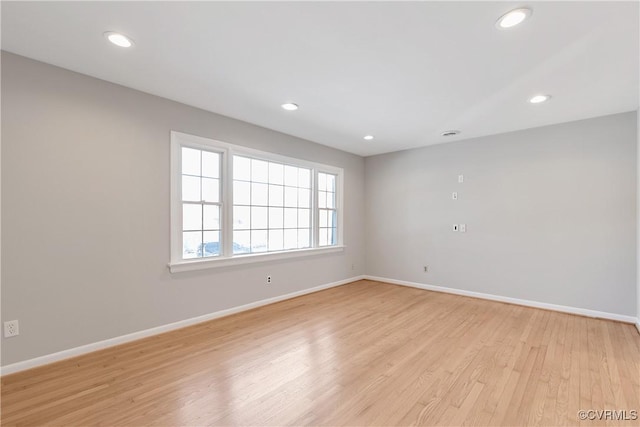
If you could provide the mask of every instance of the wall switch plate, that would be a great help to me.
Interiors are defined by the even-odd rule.
[[[6,338],[15,336],[19,335],[19,324],[18,320],[11,320],[13,321],[8,321],[4,322],[4,337]]]
[[[452,194],[452,198],[453,200],[457,200],[458,198],[458,194],[457,192],[453,192]]]
[[[452,229],[452,231],[457,232],[458,232],[459,227],[458,224],[453,224]]]
[[[464,176],[462,175],[458,175],[458,183],[463,183],[464,181]]]
[[[459,231],[463,233],[467,232],[466,231],[466,224],[460,224],[459,227]]]

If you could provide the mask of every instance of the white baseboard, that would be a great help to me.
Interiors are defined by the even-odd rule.
[[[630,316],[598,311],[587,309],[553,304],[501,296],[464,290],[439,286],[430,285],[394,279],[366,275],[363,277],[367,280],[377,281],[416,288],[433,291],[453,294],[519,305],[573,314],[591,317],[618,321],[628,323],[635,324],[640,332],[640,324],[638,318]]]
[[[634,324],[640,334],[640,319],[635,317],[586,309],[494,295],[445,287],[367,275],[350,278],[279,296],[266,299],[184,320],[85,345],[19,362],[0,367],[0,375],[7,375],[107,348],[182,328],[270,304],[365,279],[433,291],[453,294],[550,310],[592,317],[619,321]]]
[[[262,300],[239,306],[183,320],[168,324],[124,335],[77,347],[15,363],[0,367],[0,375],[6,375],[33,368],[81,355],[114,346],[171,331],[207,321],[223,317],[281,301],[312,293],[326,289],[343,285],[363,279],[364,275],[338,281],[291,293]]]

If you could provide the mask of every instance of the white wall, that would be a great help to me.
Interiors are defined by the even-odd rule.
[[[2,56],[2,320],[20,319],[20,335],[2,341],[2,365],[6,365],[66,349],[363,274],[363,225],[364,161],[361,157],[112,84],[4,52]],[[340,167],[345,169],[345,253],[177,274],[169,274],[169,138],[171,129]],[[264,284],[267,275],[274,277],[271,285]]]
[[[368,275],[586,309],[634,317],[636,313],[636,113],[630,112],[616,115],[393,153],[366,158],[365,201],[367,240],[366,258]],[[452,224],[467,224],[467,233],[452,233]],[[458,174],[464,174],[464,184],[457,183]],[[453,191],[458,192],[459,200],[452,201]],[[424,273],[423,266],[429,264],[430,272]]]

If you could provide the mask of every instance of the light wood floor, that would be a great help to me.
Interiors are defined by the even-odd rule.
[[[342,286],[2,378],[2,425],[17,425],[275,425],[576,425],[578,409],[640,410],[640,335],[631,325],[367,281]],[[639,421],[617,421],[606,425],[640,425]],[[605,425],[599,421],[582,421],[583,426]]]

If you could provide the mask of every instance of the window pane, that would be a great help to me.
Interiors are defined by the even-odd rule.
[[[288,165],[284,167],[284,179],[285,185],[297,187],[298,183],[298,169],[297,167],[289,166]]]
[[[201,151],[196,149],[186,148],[188,147],[182,147],[182,174],[195,175],[200,176],[200,159]]]
[[[283,228],[283,219],[284,215],[283,208],[269,208],[269,228]]]
[[[269,251],[278,250],[283,250],[283,230],[269,230],[269,238],[268,247]]]
[[[242,180],[249,181],[251,177],[251,163],[250,159],[244,157],[238,156],[234,156],[233,163],[233,180]]]
[[[332,245],[336,245],[337,243],[337,230],[336,228],[333,228],[329,229],[329,244]]]
[[[328,237],[327,228],[320,228],[319,231],[319,246],[325,246],[327,245]]]
[[[284,228],[296,228],[298,227],[297,222],[297,215],[298,217],[297,209],[293,208],[285,208],[284,211]]]
[[[251,207],[251,229],[267,229],[267,207]]]
[[[298,209],[298,227],[302,228],[306,228],[310,227],[310,212],[312,212],[308,209]]]
[[[304,188],[311,188],[311,174],[309,169],[302,168],[298,168],[298,186]]]
[[[299,189],[298,192],[298,205],[299,207],[308,208],[310,207],[310,194],[311,194],[309,189]]]
[[[335,192],[335,176],[333,175],[327,174],[326,177],[326,187],[327,191],[331,192]]]
[[[250,203],[251,188],[249,182],[234,181],[233,190],[233,203],[236,205],[249,205]]]
[[[269,206],[283,206],[284,196],[284,187],[277,185],[269,185]]]
[[[202,176],[207,177],[216,178],[220,177],[219,173],[220,165],[220,154],[206,151],[202,151]]]
[[[268,169],[268,162],[260,160],[252,159],[251,162],[251,182],[260,182],[267,183],[269,174]]]
[[[220,207],[216,205],[203,205],[203,229],[208,230],[220,230]]]
[[[304,229],[299,229],[298,232],[298,248],[306,248],[310,246],[310,230],[311,229],[308,228]]]
[[[319,227],[328,227],[328,215],[326,210],[319,210],[319,223],[318,221]]]
[[[321,208],[326,208],[327,206],[326,201],[327,193],[323,191],[318,191],[318,207]]]
[[[266,206],[268,199],[268,184],[251,183],[251,205],[259,205]]]
[[[296,229],[293,229],[289,230],[284,230],[284,241],[283,248],[286,249],[292,249],[297,248],[298,242],[298,230]]]
[[[182,201],[201,201],[200,184],[200,177],[195,177],[186,176],[182,175]]]
[[[202,200],[209,202],[220,202],[220,182],[218,179],[202,178]]]
[[[233,223],[234,229],[250,229],[250,207],[240,206],[234,206]]]
[[[326,189],[326,174],[322,173],[318,173],[318,185],[317,183],[318,190],[323,191],[327,190]]]
[[[297,203],[298,189],[293,187],[284,187],[284,203],[286,207],[297,207]]]
[[[263,252],[267,251],[267,230],[259,230],[257,231],[251,231],[251,252]]]
[[[199,251],[199,256],[206,257],[212,256],[216,256],[220,255],[219,231],[207,231],[203,233],[204,240],[202,245]]]
[[[183,204],[183,230],[202,230],[202,205],[198,204]]]
[[[198,249],[202,242],[202,232],[199,231],[195,232],[183,232],[183,258],[185,259],[198,257]]]
[[[246,253],[250,252],[251,241],[250,240],[250,231],[234,231],[233,236],[233,253],[235,254],[242,253]]]
[[[335,208],[335,193],[326,193],[327,207],[328,208]]]
[[[278,184],[282,185],[284,181],[284,167],[282,164],[274,163],[269,162],[269,183],[274,184]]]
[[[330,210],[332,211],[327,211],[328,222],[327,225],[329,227],[335,227],[337,226],[336,221],[336,211]]]

